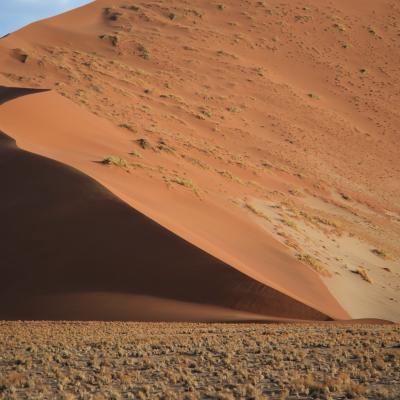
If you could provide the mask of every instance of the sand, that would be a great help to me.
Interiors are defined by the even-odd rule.
[[[400,11],[391,1],[363,2],[362,6],[338,2],[335,7],[312,1],[306,9],[276,2],[267,5],[226,2],[222,8],[208,2],[141,4],[138,10],[110,1],[100,0],[71,12],[29,26],[0,40],[0,130],[19,146],[3,138],[3,152],[14,154],[12,164],[4,160],[9,198],[23,198],[24,202],[1,204],[1,212],[14,228],[13,235],[3,228],[1,251],[10,261],[1,265],[8,277],[1,314],[10,318],[66,317],[90,319],[98,316],[103,304],[118,298],[124,311],[115,315],[124,319],[143,318],[142,305],[149,301],[147,320],[173,319],[169,305],[152,312],[151,300],[181,303],[187,320],[199,320],[199,306],[210,310],[207,320],[218,319],[211,307],[222,307],[229,316],[240,311],[263,317],[306,319],[380,318],[398,321],[399,282],[400,188],[399,148],[395,145],[400,119],[396,106],[399,58],[395,48],[396,31],[391,18]],[[348,274],[336,279],[335,247],[323,251],[326,241],[298,240],[294,250],[278,234],[288,226],[281,217],[275,218],[275,228],[252,205],[254,201],[274,201],[279,207],[289,203],[298,219],[305,206],[321,218],[340,219],[340,235],[355,238],[360,248],[338,241],[339,254],[348,253]],[[351,272],[360,259],[375,274],[372,304],[364,301],[371,287]],[[88,306],[83,314],[60,306],[68,296],[84,299],[100,292],[99,301],[81,300]],[[331,277],[326,277],[301,260],[310,253],[326,265]],[[22,162],[28,157],[34,186],[23,186]],[[379,249],[388,256],[374,263],[368,258],[371,249]],[[65,236],[61,228],[73,220],[76,233]],[[21,300],[29,293],[32,307],[18,300],[11,306],[13,296]],[[141,306],[126,308],[126,296]],[[82,190],[85,186],[85,201],[74,201]],[[32,230],[29,220],[47,230]],[[28,277],[17,284],[22,269]],[[113,166],[100,163],[109,157]],[[113,319],[108,308],[103,318]],[[337,208],[354,216],[337,214]],[[48,176],[43,183],[37,177]],[[325,209],[331,202],[336,208]],[[307,199],[316,199],[311,206]]]
[[[298,272],[311,280],[313,292],[299,288],[314,301],[313,308],[318,306],[318,298],[326,297],[324,306],[331,304],[331,310],[325,315],[315,311],[288,296],[259,283],[232,268],[218,280],[220,262],[164,229],[117,198],[110,200],[111,194],[87,176],[46,158],[19,150],[10,138],[3,135],[3,151],[5,155],[2,168],[5,196],[3,200],[2,251],[6,276],[2,305],[5,318],[27,319],[32,318],[73,318],[71,311],[65,311],[66,306],[58,307],[59,313],[54,314],[52,310],[59,294],[110,291],[110,297],[122,293],[140,294],[215,305],[278,317],[306,318],[331,318],[346,315],[325,289],[315,273],[304,268]],[[40,147],[33,147],[36,153],[54,151],[53,156],[70,155],[71,166],[82,156],[85,165],[101,175],[91,172],[100,179],[105,170],[111,172],[110,187],[115,187],[120,179],[125,184],[127,171],[116,171],[98,162],[101,158],[87,156],[97,148],[93,142],[96,137],[86,138],[84,132],[100,134],[103,122],[56,95],[49,93],[24,96],[24,91],[18,100],[29,101],[25,109],[31,136],[28,143],[39,140]],[[18,123],[11,109],[14,104],[20,110],[19,101],[11,100],[3,105],[1,110],[5,115],[2,121],[8,133],[7,117],[15,127]],[[72,306],[76,311],[75,319],[99,318],[98,312],[80,314],[80,308]],[[44,106],[55,117],[52,126],[46,115],[35,108]],[[36,302],[36,296],[47,295],[53,293],[48,299],[49,308],[43,307],[43,301]],[[60,132],[57,111],[74,125],[63,124]],[[16,134],[17,130],[12,131],[23,148],[32,148]],[[239,277],[249,281],[248,289],[243,289]],[[97,138],[101,150],[105,146],[106,138]],[[123,319],[138,317],[132,309]],[[237,291],[238,297],[224,293],[227,289]],[[42,115],[44,124],[37,126],[37,115]],[[296,304],[307,314],[295,313]],[[26,122],[22,121],[22,132],[27,132]],[[48,97],[42,101],[36,100],[34,96]],[[210,267],[207,271],[207,262],[204,258],[210,257]],[[103,298],[97,307],[110,301]],[[69,303],[61,296],[59,304]],[[102,318],[111,318],[106,311]],[[39,137],[46,137],[50,143],[43,141]],[[76,142],[69,132],[75,132]],[[187,254],[185,248],[193,249]],[[71,108],[71,115],[65,114]],[[116,209],[111,205],[116,201]],[[121,312],[115,315],[122,318]],[[27,301],[27,295],[33,296]]]

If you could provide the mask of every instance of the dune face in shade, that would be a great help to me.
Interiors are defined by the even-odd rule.
[[[14,141],[2,133],[0,139],[0,179],[2,183],[0,236],[2,261],[1,267],[2,287],[0,298],[0,319],[44,319],[49,318],[96,319],[181,319],[181,308],[185,309],[185,319],[197,320],[200,306],[180,304],[180,302],[217,306],[217,312],[210,306],[208,313],[203,312],[201,319],[216,319],[223,314],[218,307],[239,311],[239,319],[250,318],[250,313],[278,317],[312,319],[328,319],[323,314],[253,280],[183,240],[130,207],[93,180],[74,169],[48,159],[18,149]],[[147,306],[157,302],[140,296],[176,300],[163,314],[162,302],[144,312]]]
[[[220,260],[200,250],[136,211],[81,173],[44,158],[14,148],[12,155],[37,160],[37,166],[33,162],[16,176],[18,162],[7,163],[2,170],[9,185],[5,191],[8,205],[13,205],[12,199],[23,199],[21,210],[2,208],[7,224],[3,225],[5,268],[10,268],[11,277],[6,287],[14,287],[17,272],[21,266],[34,265],[43,273],[34,273],[35,268],[29,268],[20,288],[20,295],[33,290],[31,305],[47,303],[53,310],[56,297],[64,304],[62,294],[73,294],[71,304],[76,304],[78,297],[94,304],[94,296],[84,297],[93,292],[104,305],[107,293],[141,295],[204,304],[264,315],[269,318],[320,319],[348,317],[315,274],[287,256],[267,237],[258,246],[269,246],[276,263],[260,271],[249,266],[243,270],[226,265],[232,258],[208,245],[203,248]],[[101,154],[117,153],[129,143],[119,130],[51,92],[26,95],[26,91],[19,88],[3,88],[2,92],[15,99],[4,102],[0,112],[3,128],[12,131],[20,146],[61,160],[81,169],[119,194],[135,208],[141,206],[143,188],[149,196],[148,203],[155,200],[163,204],[172,202],[165,191],[157,187],[139,186],[135,176],[122,168],[107,167],[98,162]],[[259,237],[259,230],[240,221],[230,220],[220,212],[220,216],[230,231],[231,239],[238,248],[231,247],[230,254],[236,254],[240,248],[239,240],[245,231],[250,239]],[[207,219],[200,221],[194,212],[189,222],[193,229],[212,229]],[[46,315],[59,315],[42,306],[35,306],[32,316],[40,309]],[[33,174],[28,186],[19,183],[27,173]],[[41,295],[54,294],[53,300],[46,303]],[[74,318],[90,318],[90,309]],[[43,283],[32,284],[33,276],[41,276]],[[186,233],[187,237],[195,244],[204,242]],[[23,228],[13,222],[13,216],[18,215]],[[70,309],[63,314],[60,309],[60,318],[73,315]],[[15,118],[22,111],[27,120],[19,120]],[[123,319],[135,319],[136,314],[132,312]],[[206,204],[207,212],[214,212],[212,206]],[[4,149],[10,150],[13,146],[6,142]],[[289,276],[283,272],[285,268],[293,273]],[[21,237],[21,231],[31,233]],[[226,232],[223,225],[216,228]],[[125,187],[127,180],[133,186]],[[15,235],[6,234],[14,229]],[[6,266],[19,265],[16,269]],[[165,318],[172,318],[168,311]],[[197,319],[188,315],[187,320]],[[6,309],[10,302],[4,301]],[[133,297],[128,300],[134,305]],[[196,207],[200,201],[195,198]]]
[[[10,87],[0,86],[0,105],[1,105],[15,98],[35,93],[38,93],[47,91],[47,89],[24,88],[16,88]]]
[[[12,239],[4,230],[4,254],[8,256],[6,296],[12,296],[14,286],[30,294],[31,311],[72,318],[80,307],[81,318],[144,318],[143,303],[147,305],[149,319],[171,318],[199,320],[209,313],[211,319],[250,319],[241,313],[275,318],[400,320],[400,176],[398,136],[399,70],[398,33],[393,20],[400,16],[400,9],[391,0],[350,2],[339,0],[333,5],[314,0],[294,5],[278,1],[246,3],[228,0],[219,6],[209,1],[141,3],[137,5],[122,1],[98,0],[86,6],[28,26],[0,40],[0,130],[16,141],[17,147],[4,145],[17,161],[36,156],[12,186],[13,168],[7,163],[8,205],[16,195],[22,208],[2,209],[13,233]],[[18,284],[13,259],[28,273]],[[12,216],[31,237],[13,231]],[[28,270],[28,257],[19,247],[29,248],[34,261]],[[31,171],[33,180],[16,182]],[[109,306],[93,311],[97,303]],[[31,286],[37,269],[39,280]],[[42,184],[36,177],[48,176]]]

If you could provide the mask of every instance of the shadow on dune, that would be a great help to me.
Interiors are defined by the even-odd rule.
[[[49,89],[28,88],[8,87],[4,86],[0,86],[0,106],[8,101],[9,101],[19,97],[31,94],[49,91]]]
[[[191,309],[198,316],[193,315],[193,320],[199,319],[199,309],[187,304],[192,303],[210,305],[281,318],[324,320],[331,319],[322,313],[252,279],[182,239],[132,208],[95,181],[77,170],[52,160],[19,149],[14,140],[0,132],[0,181],[2,194],[0,198],[0,272],[1,276],[0,319],[125,319],[158,320],[174,318],[174,306],[185,310],[175,314],[191,321]],[[12,88],[0,86],[0,104],[18,97],[47,90],[42,89]],[[213,319],[212,315],[208,316],[204,319]],[[185,307],[178,302],[186,302]]]
[[[330,319],[321,313],[250,278],[180,238],[132,208],[95,181],[77,170],[52,160],[18,149],[14,140],[0,132],[0,181],[1,185],[0,208],[0,275],[0,319],[143,319],[143,305],[140,314],[135,314],[135,308],[122,307],[126,312],[115,315],[102,315],[102,307],[115,295],[151,296],[159,298],[219,306],[277,317],[323,320]],[[61,295],[88,295],[99,292],[107,294],[100,297],[101,301],[91,303],[81,307],[75,303],[70,305]],[[39,302],[34,300],[43,295],[48,300]],[[153,320],[150,310],[145,319]],[[158,312],[156,319],[164,319]]]

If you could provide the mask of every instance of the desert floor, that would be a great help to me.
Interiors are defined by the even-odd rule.
[[[0,322],[0,399],[26,398],[33,399],[123,399],[171,399],[256,399],[260,398],[279,399],[397,399],[400,392],[400,325],[300,324],[211,324],[159,323],[81,322]]]

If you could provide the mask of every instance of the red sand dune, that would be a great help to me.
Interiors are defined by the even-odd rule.
[[[18,149],[13,140],[2,134],[0,142],[2,195],[1,208],[2,283],[0,316],[7,319],[65,319],[154,319],[153,314],[160,318],[179,319],[184,305],[171,303],[170,310],[158,311],[162,304],[147,312],[143,312],[154,300],[145,301],[140,295],[211,305],[273,316],[279,309],[279,316],[291,318],[325,319],[324,315],[247,277],[171,233],[124,203],[90,178],[72,168],[51,160]],[[187,307],[183,319],[197,319],[198,307]],[[222,313],[211,309],[201,319],[214,319]],[[237,313],[238,318],[245,318],[247,313]],[[111,305],[119,299],[121,307]]]
[[[159,226],[124,203],[83,174],[42,157],[18,150],[10,140],[3,137],[2,181],[5,195],[2,199],[2,244],[4,287],[2,294],[2,314],[7,318],[61,318],[96,319],[103,315],[96,309],[121,294],[143,295],[204,304],[208,304],[275,317],[306,319],[321,319],[346,316],[312,271],[302,268],[296,276],[303,281],[311,284],[305,288],[293,281],[293,276],[287,276],[288,283],[292,282],[295,294],[308,293],[309,303],[318,309],[318,299],[325,299],[320,312],[254,280],[215,259]],[[95,162],[99,157],[87,158],[86,151],[96,152],[96,146],[102,146],[101,137],[93,123],[104,124],[67,101],[51,93],[32,94],[26,89],[3,88],[1,92],[4,98],[21,97],[6,101],[0,110],[2,125],[11,131],[23,148],[34,147],[37,153],[47,153],[52,147],[59,158],[62,151],[71,165],[80,164],[75,159],[83,153],[88,167],[92,167],[94,176],[101,177],[104,167]],[[81,309],[74,306],[75,314],[65,304],[64,297],[73,294],[83,297],[93,292],[100,293],[97,308]],[[118,318],[131,319],[143,315],[131,307],[127,313],[117,312]],[[62,127],[79,138],[74,143],[72,134],[62,137],[63,129],[55,130],[63,116],[66,120]],[[39,299],[47,295],[49,308],[43,306]],[[17,121],[17,110],[24,113],[26,120]],[[118,175],[110,178],[111,185],[118,185]],[[31,141],[40,143],[46,150],[30,145]],[[196,308],[192,316],[187,315],[187,319],[196,319]],[[50,109],[54,120],[52,124],[48,119]],[[270,279],[275,277],[270,272],[263,275]],[[82,130],[94,135],[89,139]],[[76,129],[70,127],[70,121],[77,125]],[[171,310],[165,317],[171,320]],[[211,310],[208,319],[215,318]],[[150,312],[146,319],[153,319]],[[138,311],[143,308],[139,301]]]
[[[391,1],[365,2],[352,6],[341,0],[333,7],[314,1],[305,9],[301,0],[294,10],[290,4],[250,5],[228,1],[221,8],[210,2],[139,4],[100,0],[73,11],[29,26],[0,40],[0,129],[3,133],[1,182],[6,194],[1,200],[0,213],[5,222],[0,229],[3,282],[0,311],[0,318],[222,320],[272,318],[309,319],[338,319],[391,316],[396,313],[384,313],[387,297],[369,315],[368,306],[350,307],[348,298],[308,266],[298,260],[293,251],[273,237],[249,213],[248,198],[269,199],[275,195],[287,204],[292,193],[304,191],[320,198],[331,198],[332,193],[349,193],[359,205],[369,204],[375,213],[373,230],[366,224],[341,225],[342,233],[351,233],[377,247],[382,240],[396,263],[399,228],[384,212],[399,213],[399,170],[396,137],[400,116],[387,100],[398,96],[392,88],[399,76],[393,67],[399,61],[391,50],[394,34],[389,16],[400,11]],[[123,164],[108,166],[100,163],[106,156],[118,156]],[[379,78],[379,89],[362,104],[357,99],[372,89]],[[384,68],[369,58],[372,47],[386,63]],[[397,282],[397,270],[390,280]]]

